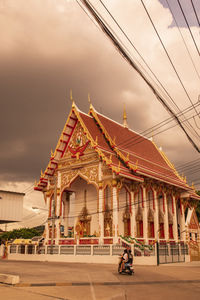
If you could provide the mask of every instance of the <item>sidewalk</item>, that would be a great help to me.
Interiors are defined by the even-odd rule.
[[[63,286],[86,285],[92,284],[97,285],[115,285],[124,284],[120,282],[134,282],[131,284],[153,284],[161,282],[170,282],[175,281],[186,282],[184,281],[193,282],[200,281],[200,262],[180,263],[160,265],[161,266],[135,266],[135,274],[131,276],[118,274],[117,269],[117,265],[109,265],[70,263],[59,263],[11,261],[1,260],[0,265],[1,273],[7,274],[18,275],[20,278],[20,283],[15,286]],[[187,272],[183,272],[183,268],[187,268]],[[177,272],[173,272],[175,268]]]

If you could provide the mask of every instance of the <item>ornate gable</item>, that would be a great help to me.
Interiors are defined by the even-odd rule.
[[[199,225],[198,218],[197,218],[195,210],[194,210],[192,214],[192,216],[190,220],[189,227],[191,229],[198,229],[199,227]]]
[[[81,122],[78,122],[71,137],[67,148],[63,157],[64,158],[69,158],[69,157],[78,159],[80,156],[84,155],[85,150],[86,152],[87,147],[91,149],[91,147],[88,147],[88,146],[90,142],[87,137],[84,133],[83,129],[80,123]]]

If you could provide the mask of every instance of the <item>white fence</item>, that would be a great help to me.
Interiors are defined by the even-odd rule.
[[[109,245],[55,245],[54,244],[52,248],[51,245],[47,245],[40,247],[33,245],[13,245],[15,244],[9,246],[8,259],[39,261],[76,262],[106,263],[118,263],[118,256],[123,253],[124,247],[118,244],[114,245],[113,244]],[[134,249],[134,245],[131,245],[132,251],[134,254],[134,264],[138,264],[155,265],[156,263],[155,248],[151,251],[139,251],[138,249]]]

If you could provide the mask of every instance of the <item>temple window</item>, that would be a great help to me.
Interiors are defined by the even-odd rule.
[[[155,237],[154,224],[154,214],[152,209],[150,208],[149,207],[148,216],[148,236],[149,238],[153,238]]]
[[[125,189],[123,189],[123,191],[125,194],[125,207],[123,215],[124,229],[124,236],[129,236],[131,235],[130,216],[131,211],[130,200],[130,193]]]
[[[139,187],[138,192],[135,193],[135,200],[136,216],[137,237],[143,237],[143,206],[143,191],[141,187]]]
[[[164,239],[165,238],[164,227],[164,216],[162,212],[161,211],[160,209],[159,214],[159,237],[160,239]]]
[[[168,215],[169,233],[169,239],[173,239],[174,238],[173,233],[173,215],[172,217],[173,211],[173,200],[172,195],[168,195],[167,198]]]

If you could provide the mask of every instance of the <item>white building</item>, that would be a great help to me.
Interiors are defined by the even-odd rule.
[[[8,191],[0,190],[0,224],[4,224],[13,222],[17,222],[22,221],[23,209],[23,198],[25,194],[23,193],[14,192]]]

